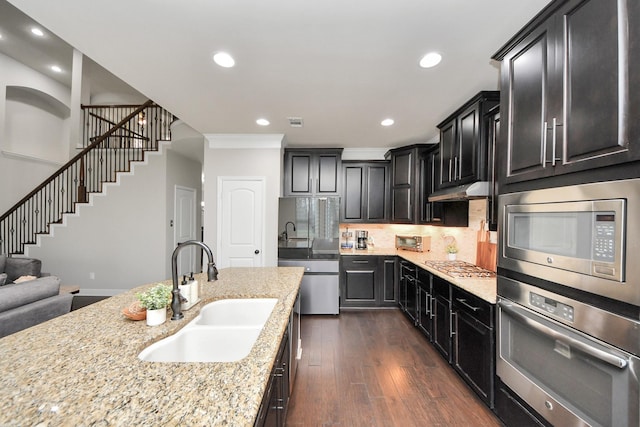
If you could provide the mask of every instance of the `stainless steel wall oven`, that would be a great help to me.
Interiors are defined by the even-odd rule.
[[[640,264],[631,257],[640,250],[640,179],[572,186],[501,195],[499,199],[500,232],[498,262],[497,353],[496,371],[498,378],[547,424],[562,426],[610,426],[635,427],[640,425]]]

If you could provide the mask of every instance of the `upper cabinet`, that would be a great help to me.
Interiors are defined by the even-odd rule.
[[[500,102],[500,91],[482,91],[437,126],[440,130],[440,173],[439,188],[445,188],[465,184],[476,181],[483,181],[487,179],[487,147],[485,113]]]
[[[389,204],[390,165],[388,161],[369,161],[365,162],[353,161],[343,161],[342,165],[343,173],[342,181],[343,185],[341,205],[341,221],[354,223],[382,223],[389,222]]]
[[[423,187],[424,183],[421,179],[421,157],[428,145],[415,145],[406,147],[390,150],[391,172],[391,222],[396,223],[416,223],[420,217],[420,209],[423,200],[426,196],[426,189]]]
[[[640,159],[640,67],[640,2],[633,0],[606,1],[600,0],[564,0],[553,2],[496,54],[493,58],[501,61],[501,113],[504,125],[499,142],[503,169],[501,179],[507,184],[619,164]]]
[[[300,149],[285,150],[284,161],[284,196],[337,196],[340,192],[341,157],[342,149]]]

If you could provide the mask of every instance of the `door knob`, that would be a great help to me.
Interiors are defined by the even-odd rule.
[[[256,255],[260,253],[260,250],[256,249],[254,252]]]

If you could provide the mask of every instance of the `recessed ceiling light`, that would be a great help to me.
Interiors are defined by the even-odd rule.
[[[442,57],[439,53],[435,52],[432,52],[428,53],[420,60],[419,65],[423,68],[430,68],[435,66],[441,62],[442,58]]]
[[[0,39],[4,38],[3,37],[1,33],[0,35]]]
[[[44,33],[40,28],[34,27],[30,29],[32,33],[33,34],[40,37],[44,36]]]
[[[394,124],[394,120],[390,118],[389,118],[382,120],[381,123],[382,126],[390,126]]]
[[[267,119],[261,118],[256,120],[256,123],[261,126],[268,126],[270,123]]]
[[[57,73],[61,73],[62,71],[62,70],[59,66],[55,65],[53,65],[52,67],[51,65],[51,70]]]
[[[229,68],[234,66],[235,64],[235,60],[228,53],[224,52],[218,52],[220,53],[216,53],[213,57],[214,62],[218,65],[225,68]]]

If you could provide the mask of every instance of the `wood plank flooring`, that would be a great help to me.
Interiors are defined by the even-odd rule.
[[[339,316],[302,316],[301,333],[303,351],[298,370],[286,420],[286,427],[336,426],[343,427],[371,426],[386,427],[396,426],[409,427],[439,426],[502,426],[499,421],[420,333],[399,310],[343,310]]]

